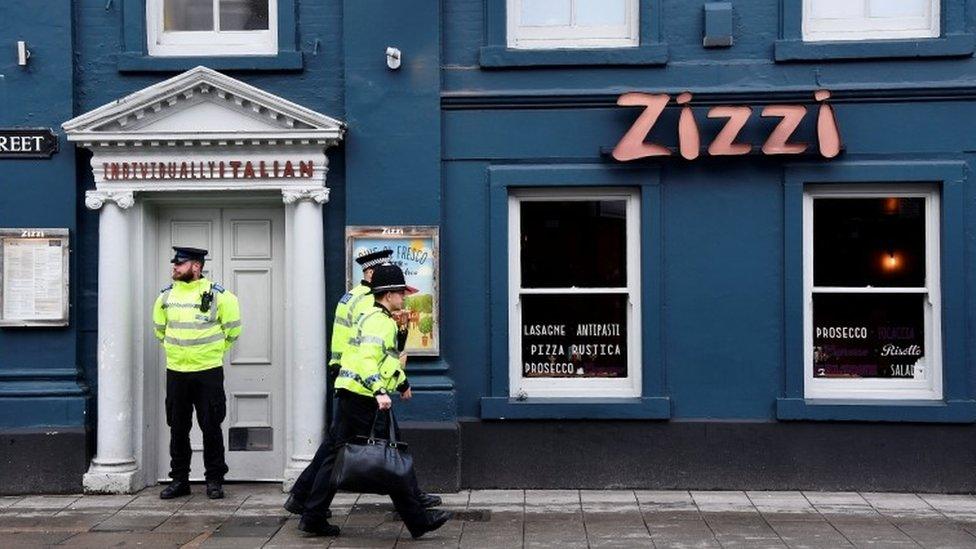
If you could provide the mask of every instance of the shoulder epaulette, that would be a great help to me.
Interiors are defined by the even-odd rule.
[[[216,283],[212,284],[212,289],[218,292],[219,293],[223,293],[227,290],[220,285]]]
[[[171,283],[170,285],[169,285],[161,290],[160,293],[164,293],[167,291],[171,290],[173,286]]]

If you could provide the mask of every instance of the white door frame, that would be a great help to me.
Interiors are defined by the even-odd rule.
[[[151,329],[150,310],[156,294],[157,224],[158,208],[185,205],[197,207],[269,206],[276,201],[285,208],[285,424],[286,461],[280,478],[286,491],[314,456],[325,426],[325,359],[326,355],[323,204],[328,200],[329,189],[282,189],[278,192],[252,191],[157,193],[125,191],[88,191],[86,198],[87,207],[100,210],[99,254],[99,329],[98,452],[83,480],[86,493],[130,493],[155,483],[158,469],[157,418],[152,418],[162,391],[154,369],[158,367],[157,344]]]

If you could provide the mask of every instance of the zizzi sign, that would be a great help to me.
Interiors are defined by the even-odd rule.
[[[614,148],[612,155],[617,161],[628,161],[651,157],[672,156],[672,150],[665,146],[645,141],[671,99],[670,95],[632,92],[621,95],[616,103],[621,106],[635,106],[644,107],[644,111]],[[795,155],[805,153],[810,145],[790,141],[807,114],[807,107],[803,105],[768,105],[761,110],[761,117],[780,119],[760,148],[764,155]],[[707,147],[707,154],[711,156],[732,156],[749,154],[753,149],[753,144],[737,142],[740,133],[750,120],[754,108],[747,106],[713,106],[707,113],[708,119],[727,119],[726,123]],[[841,139],[833,107],[825,101],[831,96],[828,90],[818,90],[813,95],[819,105],[816,126],[818,153],[825,158],[834,158],[841,152]],[[693,95],[686,91],[675,98],[675,102],[682,107],[677,127],[678,147],[681,156],[688,160],[695,160],[702,152],[701,135],[698,123],[690,105]]]
[[[58,151],[58,137],[49,129],[0,129],[0,158],[8,159],[29,158],[49,158]]]
[[[306,179],[314,177],[314,164],[313,160],[293,162],[289,160],[263,160],[257,161],[241,160],[213,161],[146,161],[124,162],[102,162],[102,168],[105,181],[139,180],[228,179]]]

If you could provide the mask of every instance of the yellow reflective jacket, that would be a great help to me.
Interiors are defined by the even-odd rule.
[[[336,389],[345,389],[364,396],[373,396],[381,389],[385,389],[389,392],[396,390],[405,391],[409,386],[406,375],[401,366],[399,358],[400,353],[397,349],[397,324],[388,311],[380,305],[376,305],[360,318],[356,326],[355,345],[351,346],[340,362],[341,366],[335,385]]]
[[[153,309],[154,334],[163,343],[168,369],[183,372],[201,371],[222,366],[224,353],[240,335],[242,329],[239,303],[236,296],[219,285],[204,278],[190,282],[174,281],[173,285],[163,290],[156,300]],[[213,299],[207,311],[201,311],[202,296],[212,290]]]
[[[355,335],[356,323],[361,315],[372,309],[374,304],[374,299],[369,287],[361,283],[342,296],[336,307],[331,341],[329,365],[339,365],[343,354],[347,351],[350,345],[350,341]]]

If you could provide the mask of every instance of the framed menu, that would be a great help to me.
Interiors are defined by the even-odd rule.
[[[362,268],[355,262],[355,258],[370,253],[383,250],[392,250],[391,262],[401,267],[408,285],[417,289],[418,293],[406,297],[403,311],[397,315],[399,323],[408,326],[408,337],[405,350],[411,356],[438,356],[440,343],[439,332],[439,231],[437,226],[351,226],[346,228],[346,276],[347,288],[353,287],[362,277]]]
[[[68,229],[19,228],[15,229],[0,229],[0,327],[39,327],[64,326],[68,324],[69,308],[69,240]]]

